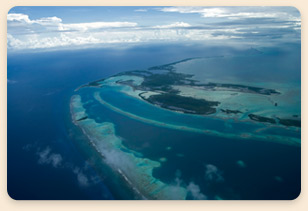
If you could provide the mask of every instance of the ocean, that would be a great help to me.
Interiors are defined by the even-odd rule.
[[[113,172],[105,165],[100,165],[99,153],[96,152],[81,131],[71,122],[70,101],[75,89],[81,85],[125,71],[137,69],[145,69],[152,66],[169,63],[190,57],[207,56],[224,52],[238,53],[231,49],[205,50],[200,47],[169,45],[167,46],[157,46],[135,47],[127,49],[100,49],[31,53],[8,54],[8,194],[15,199],[129,199],[134,197],[124,184],[117,184]],[[301,152],[300,147],[255,140],[245,140],[215,136],[155,126],[127,117],[102,106],[92,108],[89,103],[89,114],[96,118],[102,114],[101,121],[105,120],[114,123],[116,134],[121,135],[123,146],[140,153],[145,157],[161,163],[161,167],[153,169],[153,176],[163,182],[193,188],[198,184],[199,192],[209,199],[295,199],[300,192]],[[129,111],[141,112],[129,99],[109,94],[110,99],[115,103],[126,105]],[[210,124],[213,128],[218,125]]]

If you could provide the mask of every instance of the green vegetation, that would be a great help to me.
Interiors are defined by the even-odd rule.
[[[153,88],[157,87],[173,85],[179,85],[183,84],[182,80],[186,80],[187,77],[192,77],[192,75],[188,75],[177,73],[170,72],[166,74],[154,74],[147,77],[145,77],[145,79],[143,83],[142,82],[142,86]]]
[[[301,126],[301,120],[297,119],[282,119],[277,117],[279,125],[280,124],[286,126],[302,127]],[[266,122],[274,124],[276,124],[276,120],[274,118],[270,118],[257,115],[251,114],[248,115],[250,119],[255,121],[262,122]]]
[[[229,114],[234,114],[243,113],[241,111],[237,110],[223,109],[220,110],[223,112]]]
[[[216,108],[213,107],[216,106],[221,102],[209,101],[208,101],[201,99],[197,99],[190,97],[184,97],[179,95],[167,93],[163,94],[150,96],[148,99],[144,99],[151,103],[155,104],[167,109],[181,111],[185,113],[200,114],[211,114],[216,112]]]
[[[191,80],[186,78],[191,77],[193,76],[191,75],[184,74],[172,72],[169,72],[165,74],[154,74],[144,77],[144,81],[143,82],[139,87],[134,87],[140,90],[162,91],[172,94],[176,94],[180,92],[179,91],[172,88],[172,85],[179,85],[190,84]]]
[[[262,122],[266,122],[274,124],[276,124],[276,123],[275,119],[261,116],[252,114],[250,114],[248,115],[250,119],[255,121]]]
[[[249,93],[253,93],[265,95],[277,94],[281,94],[279,92],[273,89],[269,89],[257,87],[248,86],[244,85],[234,84],[223,84],[213,83],[210,83],[206,84],[200,84],[196,86],[199,86],[211,88],[219,87],[224,88],[234,89],[240,92]]]
[[[282,119],[278,118],[280,124],[287,126],[290,126],[301,127],[301,120],[289,119]]]

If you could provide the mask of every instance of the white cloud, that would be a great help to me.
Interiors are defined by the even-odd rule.
[[[8,30],[7,41],[9,49],[41,49],[74,46],[83,46],[97,44],[132,43],[136,43],[162,41],[185,41],[190,40],[194,41],[203,40],[211,40],[232,39],[239,38],[235,36],[219,35],[213,36],[214,30],[206,30],[202,29],[196,30],[185,30],[185,28],[190,27],[190,24],[183,22],[176,22],[168,24],[151,27],[137,28],[137,23],[127,22],[98,22],[74,24],[64,24],[56,21],[52,28],[57,27],[58,31],[55,32],[49,28],[52,26],[45,24],[44,26],[49,33],[36,33],[37,29],[33,28],[34,33],[20,35],[12,30]]]
[[[62,19],[61,19],[57,17],[47,17],[39,19],[34,20],[30,20],[29,16],[24,14],[18,13],[11,13],[7,15],[7,21],[10,22],[18,22],[30,24],[34,24],[47,25],[51,25],[58,24],[62,22]]]
[[[197,13],[202,14],[203,17],[221,17],[225,15],[226,15],[226,11],[224,9],[218,8],[212,8],[194,7],[168,7],[160,9],[160,11],[165,12],[170,12],[187,13]]]
[[[181,176],[182,174],[180,170],[177,170],[175,174],[175,185],[171,186],[174,188],[170,190],[178,191],[177,190],[176,188],[185,186],[184,187],[186,188],[188,194],[188,198],[190,198],[196,200],[206,200],[207,198],[207,196],[202,193],[200,187],[192,181],[187,185],[185,185],[183,179],[182,181]],[[176,191],[175,193],[169,193],[176,195]]]
[[[12,14],[8,14],[7,17],[7,21],[17,21],[22,22],[31,23],[31,20],[30,20],[28,15],[23,14],[19,14],[13,13]]]
[[[89,185],[89,180],[88,178],[83,172],[80,168],[76,167],[73,170],[73,171],[76,175],[77,176],[77,180],[80,186],[84,187],[88,187]]]
[[[223,7],[168,7],[158,9],[163,12],[168,12],[188,14],[198,14],[205,18],[193,19],[189,19],[189,23],[185,20],[186,15],[179,16],[178,21],[159,25],[153,25],[153,23],[142,22],[142,25],[135,22],[120,21],[108,22],[66,23],[60,18],[56,17],[45,17],[37,19],[31,19],[28,15],[19,13],[12,13],[7,16],[8,24],[7,45],[9,50],[38,49],[48,49],[97,47],[105,45],[132,43],[171,42],[200,42],[209,44],[220,43],[224,40],[236,44],[253,44],[262,42],[272,43],[270,38],[291,41],[300,40],[300,18],[292,13],[289,13],[284,10],[274,10],[255,8],[237,7],[233,8]],[[263,21],[270,17],[278,21],[276,22],[255,22],[256,17]],[[134,11],[140,12],[147,9],[138,9]],[[220,25],[221,20],[226,22]],[[219,18],[220,22],[216,22]],[[180,18],[183,17],[183,22]],[[206,21],[211,18],[211,21]]]
[[[187,23],[183,22],[176,22],[171,24],[165,25],[158,25],[153,27],[153,28],[157,28],[164,29],[171,28],[186,27],[190,27],[191,25]]]
[[[252,9],[251,8],[247,9],[246,7],[240,8],[242,7],[233,7],[232,9],[228,8],[215,7],[211,8],[197,7],[168,7],[164,8],[158,10],[165,12],[170,12],[185,13],[189,14],[190,13],[194,13],[199,14],[203,17],[208,18],[227,18],[231,19],[248,18],[275,18],[282,17],[283,15],[284,18],[289,17],[289,18],[294,17],[289,14],[285,12],[280,12],[274,11],[268,12],[266,9],[264,12],[260,11],[255,11],[256,9],[261,10],[260,8]]]
[[[76,30],[85,31],[93,29],[108,28],[130,27],[136,27],[138,23],[132,22],[96,22],[80,23],[66,24],[62,23],[62,19],[57,17],[46,17],[38,19],[32,20],[30,19],[28,15],[17,13],[7,14],[7,19],[9,23],[12,22],[18,22],[26,24],[37,24],[45,26],[57,26],[59,30]]]
[[[138,24],[134,22],[98,22],[78,23],[68,24],[62,23],[61,19],[57,17],[47,17],[31,20],[28,15],[13,13],[7,15],[8,25],[8,31],[7,38],[8,48],[17,50],[20,49],[37,49],[73,46],[91,45],[99,43],[137,42],[138,40],[132,38],[132,33],[125,34],[128,27],[129,28],[135,28]],[[111,30],[116,28],[119,30],[114,32]]]
[[[223,182],[224,180],[223,176],[222,175],[222,171],[220,170],[215,166],[211,164],[209,164],[205,166],[205,180],[208,182]]]
[[[61,154],[51,153],[51,149],[48,147],[42,151],[38,152],[39,158],[38,163],[41,164],[50,164],[54,167],[56,168],[61,166],[62,164],[62,159],[63,161]]]
[[[24,40],[24,41],[21,40],[14,37],[10,34],[7,35],[8,48],[17,49],[29,49],[50,48],[58,47],[73,46],[78,46],[88,44],[92,44],[99,43],[99,39],[95,38],[94,37],[90,35],[84,36],[73,36],[73,34],[65,34],[63,33],[56,36],[50,36],[46,37],[40,36],[36,34],[31,34],[23,36]]]
[[[60,24],[59,26],[59,30],[77,30],[84,31],[96,29],[108,28],[112,28],[129,27],[136,27],[137,25],[137,23],[131,22],[89,22],[91,23],[86,23],[68,24]]]
[[[47,18],[36,19],[38,20],[34,20],[31,22],[36,23],[42,25],[54,25],[61,24],[62,21],[63,20],[57,17],[45,17]]]
[[[149,10],[145,9],[137,9],[133,11],[137,12],[147,12]]]
[[[65,162],[63,158],[60,154],[56,153],[53,153],[51,148],[48,145],[45,149],[41,150],[40,149],[35,153],[38,155],[39,159],[38,158],[38,163],[42,165],[50,165],[54,167],[55,168],[62,168],[72,170],[72,172],[76,175],[76,179],[78,183],[81,187],[88,187],[92,185],[95,185],[101,182],[101,179],[97,176],[87,176],[86,172],[87,172],[89,165],[88,163],[85,163],[84,167],[81,168],[72,164],[68,162]],[[32,145],[25,145],[24,150],[28,151],[33,148],[36,147],[36,144]]]
[[[187,191],[192,195],[193,199],[200,200],[206,200],[207,198],[202,192],[201,194],[200,187],[193,182],[190,182],[188,186],[187,187]]]

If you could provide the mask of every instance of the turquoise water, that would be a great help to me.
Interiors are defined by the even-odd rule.
[[[300,79],[294,66],[294,73],[290,73],[290,64],[282,67],[280,75],[272,76],[279,71],[280,64],[273,64],[269,58],[279,61],[279,54],[269,54],[198,59],[176,64],[177,71],[199,75],[199,78],[206,78],[213,82],[253,85],[259,87],[278,89],[282,94],[275,96],[267,96],[248,94],[239,95],[231,101],[226,100],[221,103],[227,102],[229,106],[240,104],[240,110],[245,111],[242,116],[232,117],[218,113],[205,116],[181,113],[161,108],[138,98],[137,93],[126,85],[115,84],[117,80],[132,80],[131,76],[123,76],[103,81],[100,87],[91,87],[79,89],[72,98],[71,103],[74,123],[81,128],[91,142],[93,146],[103,158],[101,163],[110,167],[112,172],[125,184],[130,188],[134,196],[139,199],[290,199],[296,198],[300,191],[300,163],[301,128],[252,121],[247,117],[248,113],[262,113],[270,117],[300,114]],[[114,185],[110,185],[110,190],[125,199],[132,198],[122,193],[128,192]],[[210,69],[204,70],[203,66],[218,68],[216,72]],[[272,68],[273,75],[262,81]],[[245,71],[248,67],[253,76],[253,80]],[[245,64],[246,59],[253,61],[258,64]],[[279,107],[272,106],[274,101],[279,101]],[[76,121],[84,116],[88,116],[86,120]],[[142,83],[142,78],[136,78],[138,83]],[[214,96],[221,92],[207,93]],[[290,61],[294,61],[298,58],[294,56]],[[222,61],[220,65],[216,63]]]
[[[178,113],[163,109],[119,92],[116,87],[111,87],[103,86],[105,87],[99,90],[99,94],[102,99],[115,107],[120,109],[130,114],[133,114],[138,117],[142,117],[144,122],[153,121],[159,122],[160,126],[164,127],[184,129],[180,127],[187,127],[187,130],[197,130],[201,132],[212,132],[221,136],[230,137],[238,136],[239,137],[243,134],[248,134],[255,135],[256,138],[267,139],[267,135],[279,135],[281,131],[283,131],[283,135],[282,139],[289,136],[290,137],[299,140],[294,140],[295,144],[300,142],[300,133],[284,129],[278,127],[277,130],[273,129],[257,133],[255,131],[261,128],[268,127],[261,123],[244,122],[246,123],[230,120],[229,120],[227,125],[225,120],[220,120],[222,119],[208,117]]]
[[[120,92],[120,88],[104,86],[103,88],[86,88],[79,91],[85,112],[89,119],[93,119],[98,124],[112,123],[114,127],[113,133],[123,141],[118,148],[124,153],[132,153],[141,158],[146,158],[159,164],[159,167],[153,167],[152,177],[168,186],[176,186],[186,190],[186,198],[191,199],[289,199],[294,197],[298,194],[299,188],[298,184],[300,176],[300,147],[281,144],[286,139],[293,138],[296,143],[300,142],[300,133],[293,130],[288,130],[282,127],[271,127],[258,133],[253,131],[265,127],[264,124],[248,122],[228,121],[211,117],[205,117],[178,113],[157,107]],[[194,193],[190,187],[199,187],[199,198]],[[99,93],[100,98],[107,104],[103,104],[97,100],[94,93]],[[275,136],[279,143],[272,143],[268,136]],[[251,133],[250,138],[241,138],[241,133]],[[212,134],[197,131],[205,129],[209,131],[219,131]],[[130,167],[132,172],[138,170],[138,165]],[[237,163],[243,161],[245,167],[241,167]],[[206,172],[216,172],[207,176]],[[182,130],[181,127],[188,127],[188,130]],[[208,169],[213,167],[214,171]]]

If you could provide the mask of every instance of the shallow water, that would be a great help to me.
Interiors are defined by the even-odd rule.
[[[140,153],[147,158],[160,163],[161,167],[154,169],[153,176],[167,184],[176,185],[180,181],[181,187],[187,188],[190,183],[198,185],[203,194],[209,199],[221,198],[226,199],[274,199],[295,197],[299,187],[300,169],[300,148],[267,142],[252,139],[228,138],[172,129],[164,127],[158,127],[150,122],[146,123],[122,114],[107,107],[95,100],[94,94],[98,89],[103,99],[116,105],[127,111],[141,115],[153,115],[147,118],[155,118],[165,122],[179,123],[183,117],[182,123],[202,128],[198,121],[205,119],[196,116],[177,113],[158,108],[146,103],[129,103],[130,100],[139,100],[120,93],[115,94],[112,90],[105,87],[85,89],[80,93],[89,119],[94,119],[97,123],[110,122],[115,126],[115,134],[122,138],[123,146]],[[205,179],[206,165],[214,165],[219,171],[223,181],[215,181],[215,179]],[[252,123],[238,123],[242,126],[232,128],[232,132],[243,129],[243,125]],[[243,161],[246,167],[242,167],[237,164],[239,160]],[[206,119],[205,121],[222,121],[215,119]],[[282,178],[283,182],[277,181],[277,177]],[[163,115],[164,111],[170,115]],[[174,121],[172,115],[176,116]],[[179,177],[177,172],[181,172]]]

